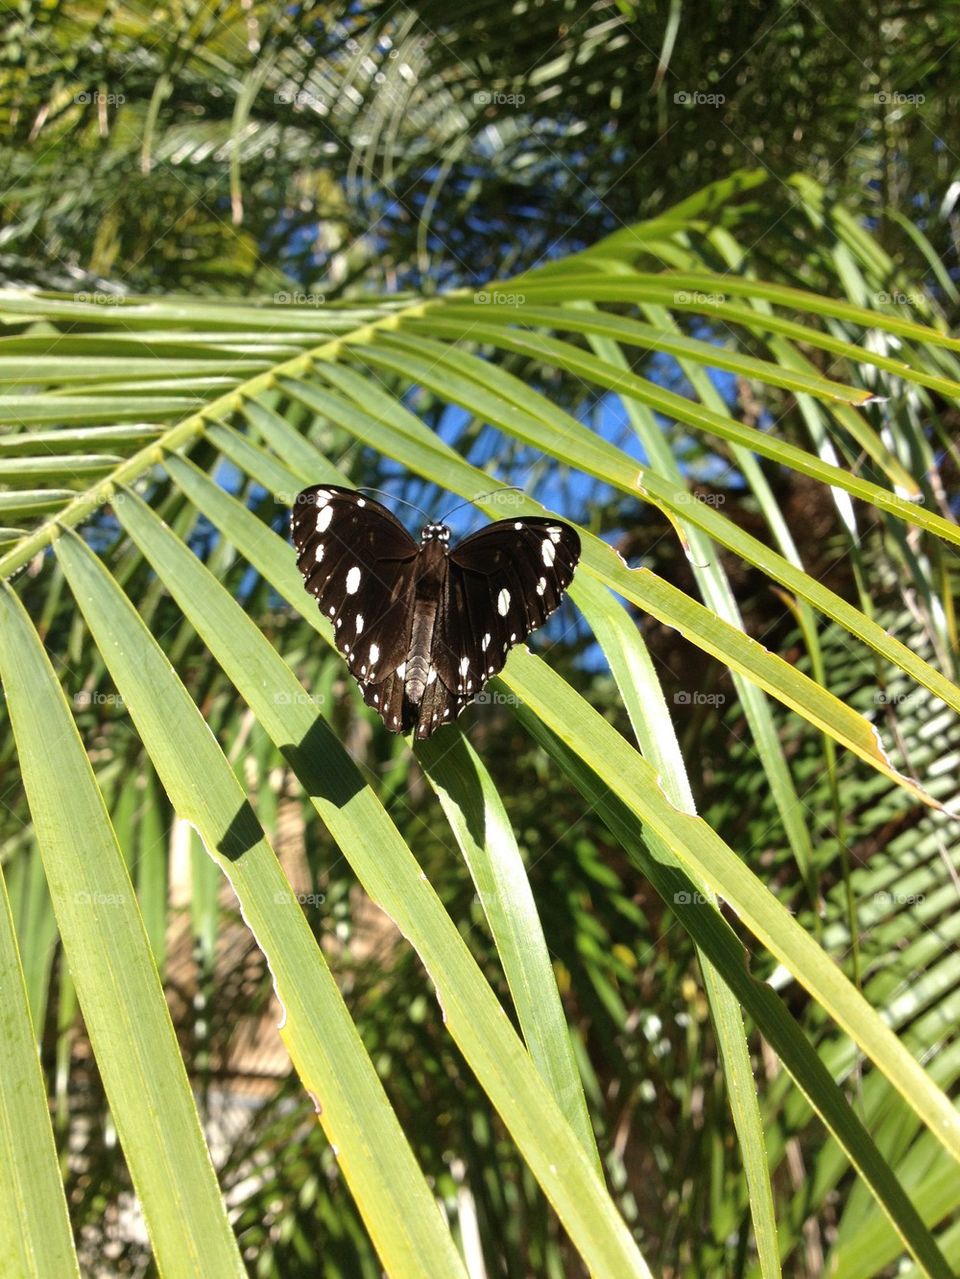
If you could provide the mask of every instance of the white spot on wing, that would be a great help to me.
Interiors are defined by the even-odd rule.
[[[554,541],[547,537],[542,543],[541,550],[543,561],[546,566],[551,566],[554,562],[556,553]]]
[[[462,658],[459,668],[461,675],[465,675],[468,669],[470,664],[468,655]]]
[[[362,574],[360,568],[355,565],[348,571],[346,579],[346,590],[348,594],[355,594],[359,588]]]
[[[505,588],[500,590],[497,600],[497,608],[500,616],[506,616],[509,609],[511,597],[509,591]]]
[[[404,662],[399,664],[396,671],[397,677],[402,681],[405,677],[406,663]]]
[[[319,510],[317,518],[316,526],[317,532],[323,532],[328,528],[331,522],[333,514],[333,507],[326,504]]]
[[[315,550],[315,563],[318,564],[322,561],[325,550],[325,546],[323,543],[319,543]]]
[[[371,666],[376,663],[379,657],[380,653],[379,647],[376,643],[372,643],[369,652],[369,661]]]
[[[491,634],[488,632],[484,634],[482,639],[481,644],[482,651],[486,651],[491,639]]]
[[[547,582],[545,577],[541,577],[538,582],[537,587],[537,591],[538,595],[542,596],[545,592]]]
[[[549,526],[547,530],[548,535],[553,543],[559,543],[563,531],[559,527],[553,526]]]
[[[364,618],[362,613],[358,613],[355,620],[356,631],[358,634],[363,630],[364,622]]]

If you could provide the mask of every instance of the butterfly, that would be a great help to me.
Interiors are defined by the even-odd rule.
[[[557,519],[524,518],[494,522],[450,548],[450,529],[442,523],[427,523],[418,544],[386,506],[350,488],[317,484],[298,493],[292,512],[292,534],[306,590],[316,597],[320,610],[333,626],[335,642],[359,684],[365,701],[376,710],[388,730],[425,738],[455,719],[504,665],[510,648],[543,624],[557,608],[578,564],[581,543],[575,529]]]

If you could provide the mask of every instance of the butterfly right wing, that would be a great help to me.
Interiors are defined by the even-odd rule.
[[[403,686],[395,671],[405,662],[411,630],[418,546],[400,522],[383,505],[348,488],[321,484],[305,489],[296,497],[292,518],[292,533],[306,590],[315,596],[321,611],[334,627],[335,643],[345,658],[367,701],[380,713],[388,727],[395,729],[399,723]]]
[[[476,697],[488,680],[503,668],[510,649],[542,625],[558,607],[579,563],[580,539],[574,528],[562,521],[543,517],[530,517],[491,523],[451,550],[447,600],[441,610],[433,657],[440,677],[457,700],[456,713]]]

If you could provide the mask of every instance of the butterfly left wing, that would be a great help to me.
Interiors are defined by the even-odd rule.
[[[433,660],[439,676],[454,700],[456,713],[477,696],[489,679],[503,668],[510,648],[542,625],[558,606],[572,579],[580,554],[580,540],[575,530],[563,522],[545,517],[498,521],[472,535],[450,552],[446,596],[438,616],[438,624],[433,646]]]
[[[332,485],[315,485],[298,494],[293,508],[292,533],[306,589],[316,597],[322,614],[333,624],[335,641],[367,699],[383,715],[382,692],[390,692],[390,715],[394,712],[395,669],[405,661],[412,619],[412,605],[418,547],[401,523],[382,504],[351,489]],[[373,703],[373,687],[381,689]]]

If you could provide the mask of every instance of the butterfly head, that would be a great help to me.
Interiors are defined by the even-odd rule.
[[[438,523],[429,523],[421,530],[421,541],[425,543],[435,541],[445,544],[449,542],[450,536],[450,529],[445,525]]]

